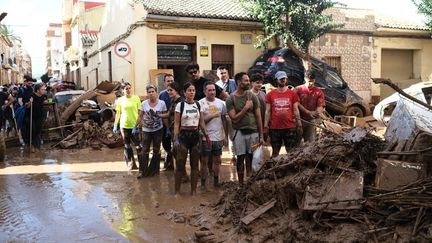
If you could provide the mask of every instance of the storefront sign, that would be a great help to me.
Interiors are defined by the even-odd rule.
[[[208,57],[209,52],[208,50],[208,46],[200,46],[200,56],[203,57]]]

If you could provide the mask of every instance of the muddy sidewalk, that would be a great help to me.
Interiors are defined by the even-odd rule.
[[[56,150],[42,149],[41,153],[28,154],[18,148],[8,150],[5,162],[0,168],[0,241],[39,242],[62,242],[66,241],[93,242],[172,242],[190,237],[196,229],[189,224],[190,216],[184,215],[185,209],[192,209],[196,206],[210,204],[220,196],[221,191],[214,191],[209,185],[209,192],[199,192],[196,197],[189,197],[190,184],[182,184],[182,195],[174,198],[173,172],[161,172],[159,176],[137,180],[134,172],[128,172],[124,163],[122,149],[104,149]],[[235,178],[235,168],[224,162],[222,180],[231,180]]]

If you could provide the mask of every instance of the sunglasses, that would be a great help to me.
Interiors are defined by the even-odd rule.
[[[187,72],[192,75],[197,73],[198,71],[199,70],[195,70]]]

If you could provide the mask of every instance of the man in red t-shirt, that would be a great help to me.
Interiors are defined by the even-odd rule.
[[[286,73],[282,71],[279,71],[274,75],[277,80],[278,87],[267,94],[265,98],[266,108],[264,128],[264,132],[269,131],[270,142],[273,150],[272,157],[277,156],[283,143],[287,151],[292,147],[298,146],[301,136],[302,125],[300,121],[300,115],[298,106],[299,104],[299,98],[296,92],[288,89],[287,85],[288,79]]]
[[[306,121],[303,121],[303,138],[305,142],[314,141],[316,136],[316,128],[315,123],[317,125],[321,123],[320,117],[324,110],[325,102],[324,93],[319,87],[315,86],[315,74],[310,71],[307,75],[308,80],[307,84],[296,87],[297,92],[300,98],[300,103],[299,107],[301,114],[301,118]]]

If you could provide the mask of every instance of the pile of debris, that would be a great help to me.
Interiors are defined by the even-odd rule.
[[[217,240],[250,240],[259,242],[270,241],[275,242],[297,241],[332,242],[385,241],[389,239],[407,239],[424,242],[432,239],[432,178],[419,180],[402,187],[387,189],[376,189],[377,154],[385,147],[384,141],[361,128],[355,128],[344,134],[332,134],[299,148],[291,150],[288,154],[266,161],[260,169],[249,178],[244,188],[237,188],[237,183],[227,183],[223,194],[218,202],[212,206],[208,216],[216,218],[216,224],[203,225],[210,229],[217,229],[224,234],[213,233],[218,236]],[[208,208],[201,211],[205,214]]]
[[[91,147],[95,149],[101,149],[102,146],[107,146],[110,148],[119,147],[123,145],[123,141],[120,134],[114,134],[112,131],[113,126],[113,122],[109,121],[106,121],[100,126],[92,120],[88,120],[81,123],[75,125],[72,130],[73,132],[64,139],[57,143],[52,146],[54,147],[59,146],[62,148],[76,148]]]

